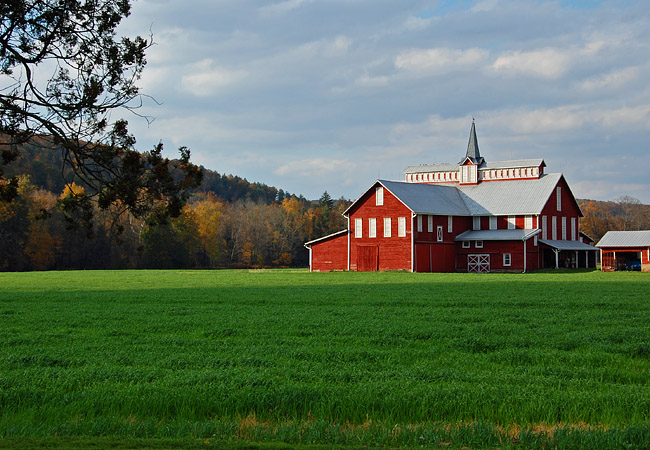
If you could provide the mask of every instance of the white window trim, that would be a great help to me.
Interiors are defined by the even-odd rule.
[[[475,231],[480,231],[481,229],[481,217],[479,216],[474,216],[473,219],[473,228],[471,228]]]
[[[483,248],[483,242],[482,240],[479,240],[475,241],[475,248],[480,249],[478,248]]]
[[[376,238],[376,218],[369,218],[369,238]]]
[[[444,238],[443,233],[443,226],[437,226],[437,240],[438,242],[442,242]]]
[[[557,216],[552,216],[552,234],[551,236],[552,240],[557,240]]]
[[[392,221],[390,217],[386,217],[385,219],[384,217],[384,237],[390,238],[392,233],[391,227],[392,225]]]
[[[506,267],[510,267],[512,262],[511,259],[511,253],[504,253],[503,256],[503,266]]]
[[[533,229],[533,218],[531,215],[527,215],[526,217],[525,215],[525,228],[526,230],[530,230]]]
[[[557,211],[561,211],[562,210],[561,193],[561,187],[559,186],[557,186],[556,190],[557,206]]]
[[[562,216],[561,225],[561,232],[562,240],[567,240],[567,218],[564,216]]]
[[[355,238],[361,238],[363,237],[362,226],[363,219],[359,218],[356,218],[355,221]]]
[[[448,233],[452,233],[453,231],[453,216],[448,216],[448,228],[447,226]]]
[[[418,215],[417,218],[417,230],[419,233],[422,232],[423,228],[423,223],[422,225],[423,220],[422,219],[422,215]]]
[[[571,217],[571,239],[572,241],[576,241],[577,240],[576,225],[577,221],[575,217]]]
[[[462,248],[470,248],[470,241],[462,241]]]
[[[427,228],[429,233],[431,233],[433,232],[434,222],[432,214],[427,216],[428,220],[428,228]]]
[[[406,217],[398,217],[398,237],[405,237],[406,235]]]
[[[542,216],[542,239],[546,240],[548,237],[548,231],[547,216]]]
[[[498,227],[497,221],[497,217],[495,216],[490,216],[489,223],[489,229],[492,230],[496,230]]]
[[[516,216],[508,216],[508,228],[509,230],[516,229]]]
[[[384,202],[383,193],[384,195],[383,187],[379,186],[377,187],[376,188],[376,206],[383,206]]]

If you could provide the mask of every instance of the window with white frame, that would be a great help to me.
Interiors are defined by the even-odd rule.
[[[376,188],[376,206],[383,206],[384,202],[384,188],[380,186],[379,186],[377,187]]]
[[[561,197],[561,188],[559,185],[556,189],[557,208],[557,211],[561,211],[562,206]]]
[[[497,217],[495,216],[490,216],[489,221],[489,229],[492,230],[496,230],[497,228]]]
[[[534,246],[538,246],[538,235],[535,235],[534,238]]]
[[[362,238],[363,234],[362,233],[362,224],[363,220],[361,218],[357,218],[356,220],[355,218],[355,238]]]
[[[473,219],[473,230],[477,231],[481,229],[481,217],[479,216],[474,216]]]
[[[470,242],[468,241],[462,241],[462,248],[470,248]]]
[[[557,216],[552,216],[552,235],[551,239],[553,240],[557,240]]]
[[[515,229],[516,227],[516,217],[514,216],[508,216],[508,229]]]
[[[438,226],[437,229],[437,240],[438,242],[442,242],[443,240],[443,226]]]
[[[529,215],[528,215],[526,216],[525,217],[525,229],[529,230],[533,228],[533,217]]]
[[[369,218],[369,237],[371,238],[375,238],[376,236],[376,218]]]
[[[547,216],[542,216],[542,239],[546,240],[547,238],[548,240],[547,225]]]
[[[422,215],[418,215],[417,218],[417,230],[418,232],[422,232],[423,227],[422,222]]]
[[[478,248],[483,248],[483,241],[477,241],[479,240],[475,241],[475,248],[480,249]]]
[[[577,222],[576,217],[572,217],[571,220],[571,240],[573,241],[577,240],[577,236],[576,229],[577,229],[576,224]]]
[[[504,253],[503,256],[503,266],[511,266],[511,254],[509,253]]]
[[[391,236],[391,231],[392,221],[390,217],[386,217],[385,219],[384,217],[384,237],[390,238]]]
[[[567,238],[567,218],[563,216],[561,220],[561,224],[562,240],[566,240]]]
[[[447,227],[448,233],[452,233],[453,231],[453,216],[448,216],[448,225]]]
[[[429,233],[431,233],[433,232],[434,222],[432,214],[427,216],[428,220],[428,227],[427,229]]]
[[[398,237],[405,237],[406,235],[406,217],[399,217],[398,220]]]

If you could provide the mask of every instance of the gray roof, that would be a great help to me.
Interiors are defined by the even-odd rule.
[[[540,239],[539,242],[560,250],[575,251],[580,251],[587,250],[596,251],[597,249],[590,245],[577,241],[555,240],[546,240]]]
[[[467,158],[474,164],[479,165],[485,160],[480,155],[474,120],[473,121],[471,127],[467,150],[466,155],[464,159],[460,161],[461,165]]]
[[[484,170],[503,169],[525,167],[538,167],[545,164],[543,159],[522,159],[518,160],[513,160],[490,162],[484,162],[480,165],[479,170]],[[444,163],[440,164],[425,164],[414,166],[407,166],[404,170],[405,173],[422,173],[450,171],[458,170],[458,164]]]
[[[608,231],[595,246],[600,248],[611,247],[650,247],[650,230],[646,230],[642,231]]]
[[[456,241],[496,241],[527,240],[541,232],[539,229],[528,230],[524,229],[510,229],[508,230],[478,230],[474,231],[472,230],[462,233],[455,238]]]
[[[457,186],[460,192],[464,202],[472,215],[533,215],[540,214],[562,176],[560,173],[542,175],[539,179],[519,180],[510,180],[498,182],[485,182],[474,185]]]
[[[494,162],[487,162],[480,168],[485,170],[500,169],[510,168],[527,167],[538,167],[543,164],[545,164],[543,159],[521,159],[519,160],[498,161]]]
[[[458,190],[455,186],[448,186],[378,180],[380,183],[408,207],[413,212],[417,214],[449,215],[468,216],[470,212],[462,199]]]
[[[350,231],[346,230],[342,230],[338,232],[334,233],[331,234],[305,243],[303,246],[308,247],[314,243],[326,240],[330,238],[336,237],[340,235],[346,234]]]

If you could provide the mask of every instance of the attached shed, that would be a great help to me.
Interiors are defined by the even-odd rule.
[[[601,253],[601,270],[606,271],[635,270],[640,270],[644,272],[650,272],[650,230],[644,230],[642,231],[608,231],[598,243],[596,247],[600,249]]]
[[[348,230],[343,230],[336,233],[305,243],[305,247],[309,250],[309,255],[310,269],[313,271],[319,271],[323,272],[348,270]]]

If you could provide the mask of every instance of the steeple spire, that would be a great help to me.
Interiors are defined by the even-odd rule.
[[[475,121],[473,117],[473,119],[469,139],[466,156],[461,163],[469,158],[473,164],[480,165],[485,160],[480,155],[477,136],[475,126]]]

